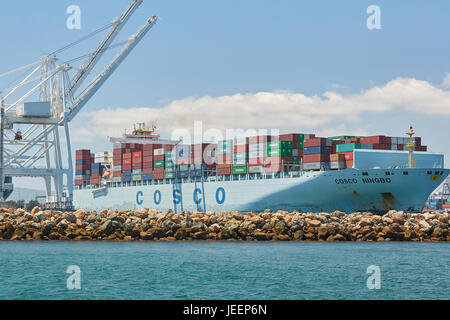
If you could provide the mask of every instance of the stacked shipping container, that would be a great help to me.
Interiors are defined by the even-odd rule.
[[[358,149],[407,150],[408,138],[400,137],[374,136],[367,137],[341,136],[325,138],[309,134],[292,133],[275,136],[264,135],[219,141],[217,145],[204,143],[192,145],[150,144],[133,144],[123,143],[115,144],[113,153],[103,152],[91,154],[90,150],[76,150],[76,161],[75,185],[100,184],[102,176],[111,176],[113,182],[121,182],[142,181],[192,177],[199,177],[207,168],[210,175],[212,171],[219,175],[243,174],[252,173],[266,173],[297,170],[345,169],[353,167],[353,150]],[[426,151],[428,147],[422,146],[420,137],[415,137],[415,151]]]

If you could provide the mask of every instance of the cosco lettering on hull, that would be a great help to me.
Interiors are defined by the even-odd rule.
[[[224,187],[220,187],[216,189],[215,196],[215,200],[217,204],[223,204],[226,199],[226,193]],[[201,189],[197,188],[193,192],[192,199],[194,204],[200,204],[203,200],[203,193]],[[183,195],[181,190],[177,189],[173,191],[172,198],[174,204],[178,204],[182,202]],[[157,189],[153,193],[153,205],[159,205],[162,200],[162,195],[161,191]],[[140,190],[136,194],[136,202],[139,206],[144,204],[144,198],[143,200],[144,192]]]
[[[362,178],[362,182],[366,184],[369,183],[391,183],[391,178]],[[356,184],[358,183],[358,179],[354,178],[350,179],[336,179],[334,180],[336,184]]]

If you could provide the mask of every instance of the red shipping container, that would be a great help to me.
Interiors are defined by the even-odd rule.
[[[304,163],[313,162],[329,162],[329,154],[309,154],[303,156],[303,161]]]
[[[249,137],[249,144],[254,144],[266,142],[271,142],[272,140],[272,136],[266,135],[260,135],[262,136],[257,136]]]
[[[143,156],[144,158],[147,157],[153,157],[153,150],[149,151],[144,150],[143,152]]]
[[[405,149],[403,144],[399,144],[398,146],[397,144],[397,150],[405,150]]]
[[[352,168],[353,166],[354,161],[352,158],[351,160],[347,160],[345,161],[346,163],[346,168]]]
[[[123,165],[122,166],[122,171],[125,171],[132,170],[132,165],[130,164],[125,164]]]
[[[416,146],[415,149],[417,151],[426,152],[427,150],[427,146]]]
[[[251,165],[263,165],[265,162],[265,158],[251,158],[248,160],[248,164]]]
[[[142,164],[143,160],[142,158],[133,158],[132,160],[132,164]]]
[[[345,155],[342,153],[336,153],[338,154],[334,153],[336,154],[330,154],[330,162],[345,161],[346,159],[345,160]],[[353,156],[353,152],[348,152],[351,153]]]
[[[154,162],[159,161],[164,161],[165,159],[165,155],[155,155],[154,157],[153,155],[153,160]]]
[[[145,168],[153,168],[153,162],[143,162],[142,167]]]
[[[416,146],[421,146],[421,137],[414,137],[413,140],[414,141]]]
[[[122,161],[122,165],[131,165],[132,163],[132,159],[123,159]]]
[[[153,173],[153,180],[160,180],[164,179],[164,172],[160,172],[162,173]]]
[[[113,166],[118,166],[122,165],[122,160],[118,159],[114,159],[113,162]]]
[[[97,173],[93,174],[95,173],[91,174],[91,178],[99,178],[100,176],[101,175]]]
[[[153,172],[156,173],[164,173],[164,167],[155,167],[154,169],[153,167]]]
[[[91,184],[99,184],[100,183],[100,179],[98,178],[91,178],[90,180]]]
[[[122,159],[131,159],[132,157],[132,153],[126,153],[122,155]]]
[[[143,168],[143,174],[152,174],[153,172],[153,168]]]
[[[74,180],[76,186],[81,185],[82,185],[82,180]]]
[[[151,151],[155,149],[159,149],[163,147],[163,145],[161,144],[146,144],[144,145],[143,146],[143,151]]]
[[[328,145],[327,144],[328,139],[326,138],[311,138],[313,139],[308,139],[304,140],[303,146],[304,148],[307,147],[324,146]]]
[[[133,164],[132,167],[133,171],[135,169],[142,169],[143,168],[142,163],[140,164]]]
[[[132,153],[132,157],[135,158],[142,158],[142,151],[136,151]]]
[[[282,163],[292,163],[293,159],[292,160],[292,156],[282,156],[280,157],[269,157],[265,158],[266,162],[266,164],[270,164],[277,163],[277,164]]]
[[[233,155],[231,154],[219,154],[221,155],[217,155],[217,163],[220,164],[229,164],[233,162]]]
[[[387,138],[388,137],[379,135],[380,136],[373,136],[365,137],[361,137],[360,140],[361,143],[370,144],[386,144],[391,143],[391,139],[387,139]]]
[[[278,136],[278,142],[279,141],[289,141],[298,142],[299,140],[299,134],[291,133],[289,134],[283,134]],[[277,141],[276,139],[277,137],[275,137],[271,140],[273,141]]]
[[[88,149],[78,149],[80,150],[76,150],[76,156],[81,158],[82,157],[90,157],[90,150]]]
[[[120,177],[122,173],[120,172],[122,171],[113,171],[113,177]]]
[[[228,168],[225,168],[221,169],[217,169],[217,174],[220,175],[231,175],[232,171],[232,169],[231,168],[227,169]]]
[[[89,170],[91,169],[91,165],[89,162],[88,164],[78,165],[75,166],[75,170]]]
[[[341,152],[337,154],[341,154],[344,155],[344,159],[347,160],[352,160],[354,159],[354,155],[353,151],[349,151],[351,152]]]
[[[247,144],[245,145],[235,145],[233,149],[233,151],[234,153],[249,152],[249,145]]]

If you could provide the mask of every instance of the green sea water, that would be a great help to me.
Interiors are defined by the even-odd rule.
[[[354,243],[294,242],[0,242],[0,299],[450,299],[450,243]],[[369,289],[366,282],[373,274],[366,272],[369,266],[379,266],[380,289]],[[73,284],[73,274],[65,273],[70,265],[79,266],[81,273],[79,280],[80,289],[67,289],[67,278]],[[372,277],[368,283],[374,283]]]

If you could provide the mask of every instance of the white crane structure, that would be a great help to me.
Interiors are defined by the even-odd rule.
[[[79,93],[79,89],[88,75],[99,61],[105,51],[110,48],[113,41],[131,16],[141,4],[143,0],[134,0],[123,14],[110,24],[110,29],[95,49],[75,72],[73,76],[69,78],[69,71],[73,68],[67,63],[61,63],[54,53],[43,57],[37,62],[0,75],[1,77],[31,68],[34,68],[23,80],[11,87],[0,92],[0,101],[1,105],[0,116],[0,200],[6,200],[13,190],[12,177],[40,177],[44,178],[47,196],[47,205],[54,208],[71,209],[73,196],[73,180],[74,170],[69,132],[69,123],[78,113],[140,41],[157,21],[157,16],[150,17],[136,34],[132,35],[114,59]],[[67,154],[67,159],[63,159],[62,153],[63,141]],[[60,131],[64,131],[64,140],[60,136]],[[34,97],[34,101],[28,101]]]

